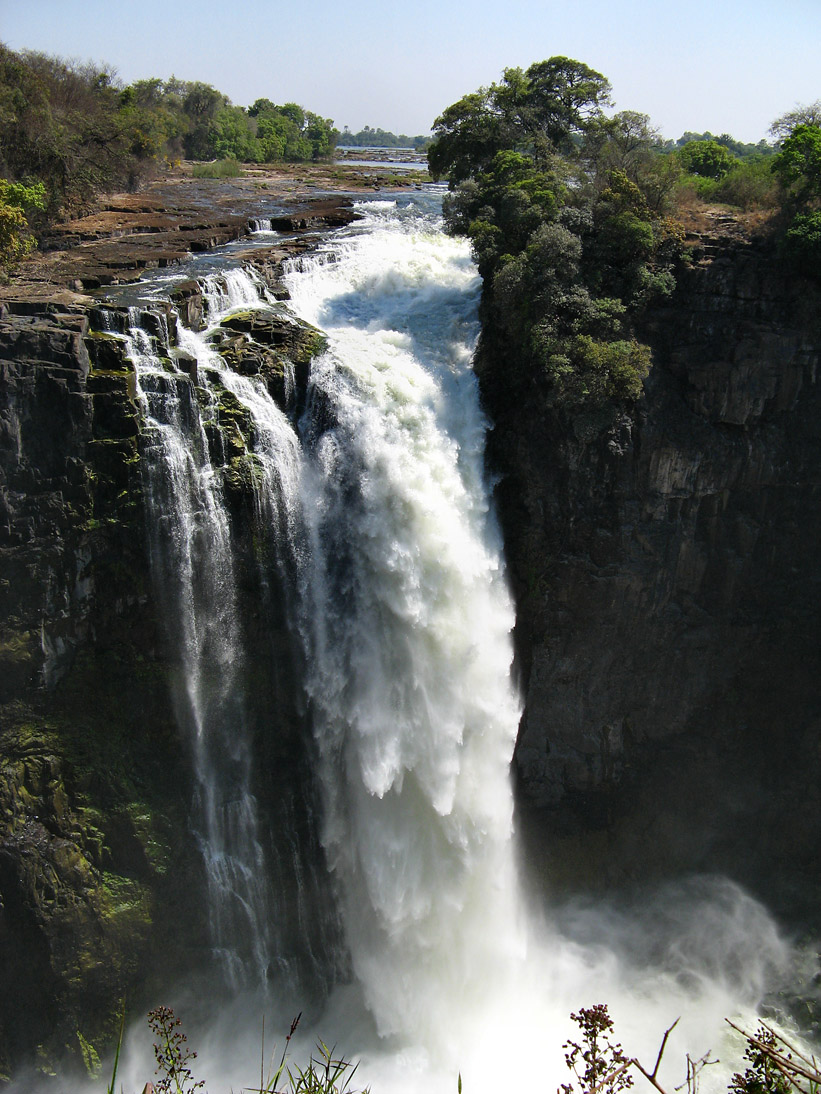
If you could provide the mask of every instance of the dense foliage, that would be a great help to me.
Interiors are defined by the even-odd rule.
[[[739,160],[755,160],[773,155],[775,150],[773,146],[763,139],[756,143],[748,143],[737,140],[727,133],[715,136],[711,132],[697,133],[687,131],[676,141],[664,142],[663,148],[668,151],[677,151],[694,142],[711,142],[721,146]]]
[[[45,190],[41,183],[28,186],[12,183],[0,177],[0,269],[10,269],[35,246],[34,237],[30,230],[27,217],[34,211],[43,209],[45,201]]]
[[[232,105],[226,96],[206,83],[146,78],[124,87],[108,67],[66,61],[30,51],[15,52],[0,44],[0,176],[17,185],[42,186],[41,219],[81,208],[97,194],[113,187],[133,187],[145,173],[184,156],[198,160],[225,159],[259,162],[320,160],[331,157],[338,134],[331,122],[291,102],[281,106],[261,98],[248,109]],[[25,209],[25,203],[10,201],[7,193],[0,197],[4,208]],[[10,226],[8,211],[0,214]],[[29,212],[38,208],[29,201]],[[20,240],[28,238],[23,228]]]
[[[795,269],[806,276],[821,278],[821,113],[817,123],[806,121],[796,112],[798,120],[791,132],[785,134],[780,150],[773,160],[773,172],[777,175],[783,191],[785,207],[789,218],[782,245],[783,253]]]
[[[516,400],[532,383],[545,388],[549,403],[573,411],[635,401],[650,367],[650,350],[636,339],[635,325],[646,303],[672,291],[672,271],[681,237],[665,213],[666,199],[681,169],[657,153],[658,140],[646,116],[629,111],[607,118],[603,111],[610,101],[610,85],[604,76],[578,61],[555,56],[528,69],[506,69],[501,83],[477,90],[449,107],[436,121],[428,158],[433,177],[447,177],[450,191],[444,207],[448,230],[469,236],[483,280],[483,337],[494,344],[494,358],[504,357],[507,367],[504,383],[507,397]]]
[[[679,162],[685,170],[697,176],[714,179],[723,178],[740,161],[730,152],[727,147],[714,140],[692,140],[683,145],[678,154]]]

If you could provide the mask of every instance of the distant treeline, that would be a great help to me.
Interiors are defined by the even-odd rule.
[[[14,52],[0,43],[0,176],[14,183],[43,186],[44,209],[31,211],[36,219],[78,209],[100,192],[115,187],[133,187],[145,175],[183,157],[201,160],[233,158],[241,161],[262,162],[323,160],[332,157],[338,134],[332,122],[292,102],[279,106],[264,97],[246,109],[232,104],[227,96],[208,84],[171,79],[143,79],[124,87],[110,67],[59,59],[33,51]]]
[[[426,147],[431,140],[430,136],[418,135],[413,137],[403,134],[397,134],[378,128],[367,126],[362,130],[356,133],[351,132],[346,125],[338,139],[338,143],[343,146],[360,147],[409,148],[421,149]]]
[[[730,135],[725,133],[717,136],[708,131],[701,133],[687,131],[676,141],[660,141],[660,149],[666,151],[676,151],[693,142],[713,142],[725,148],[738,159],[745,160],[754,159],[773,155],[777,151],[776,147],[763,138],[756,143],[745,143],[737,140]]]

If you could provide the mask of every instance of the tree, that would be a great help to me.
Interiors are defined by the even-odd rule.
[[[804,203],[814,197],[821,197],[821,128],[817,125],[799,124],[783,142],[780,151],[772,160],[772,170],[776,173],[785,189],[791,190],[799,203]]]
[[[257,117],[263,114],[275,112],[277,108],[271,100],[267,98],[259,98],[249,107],[247,112],[250,117]]]
[[[534,153],[539,157],[545,152],[558,151],[573,153],[573,135],[585,132],[590,124],[601,116],[603,107],[610,104],[611,85],[604,76],[582,63],[563,56],[557,56],[530,66],[523,75],[519,69],[507,70],[499,96],[501,103],[506,105],[521,129],[532,137]]]
[[[467,95],[446,109],[434,122],[433,139],[428,150],[428,166],[434,180],[447,176],[452,186],[479,173],[490,163],[497,152],[516,143],[514,134],[496,105],[494,89],[480,88],[477,92]]]
[[[454,185],[486,168],[498,152],[506,148],[524,152],[544,167],[558,151],[571,156],[575,150],[574,140],[601,116],[602,108],[609,102],[610,85],[604,76],[583,64],[565,57],[555,57],[532,65],[525,71],[515,67],[505,70],[502,82],[465,96],[446,110],[434,121],[434,136],[428,151],[429,168],[435,179],[448,175]]]
[[[821,126],[821,98],[812,103],[804,105],[797,105],[795,109],[784,114],[775,119],[771,125],[769,131],[777,139],[782,140],[792,134],[799,125]]]
[[[182,105],[184,113],[190,120],[190,128],[184,137],[185,154],[192,159],[206,159],[213,158],[215,154],[213,124],[219,111],[230,105],[228,98],[208,84],[200,82],[189,83]]]
[[[725,176],[739,162],[726,147],[715,140],[695,140],[687,143],[678,152],[679,160],[685,171],[703,178],[719,179]]]
[[[632,327],[649,300],[672,291],[677,237],[659,213],[675,172],[657,171],[657,137],[645,115],[625,111],[608,120],[602,112],[610,97],[610,83],[599,72],[566,57],[555,57],[523,69],[506,69],[501,82],[463,97],[437,118],[428,157],[432,173],[450,181],[443,214],[449,231],[468,235],[483,281],[483,340],[507,366],[498,389],[500,400],[519,400],[531,384],[543,385],[545,402],[570,414],[609,403],[629,403],[639,398],[650,364],[650,350],[635,339]]]

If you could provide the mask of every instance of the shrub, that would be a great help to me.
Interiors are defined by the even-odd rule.
[[[608,402],[634,402],[641,397],[643,390],[642,380],[649,374],[651,363],[650,348],[634,340],[598,341],[587,335],[579,335],[566,342],[546,347],[545,371],[553,383],[555,404],[568,409],[601,406]]]
[[[796,215],[786,232],[782,244],[782,252],[790,265],[798,272],[811,277],[821,278],[821,211],[811,211]]]
[[[741,162],[722,178],[712,183],[712,191],[709,200],[734,206],[744,210],[775,208],[778,204],[778,187],[770,166],[770,161],[766,159]]]
[[[45,190],[42,184],[27,186],[0,179],[0,268],[9,270],[35,247],[36,241],[30,231],[26,213],[36,209],[43,210],[45,202]]]
[[[219,179],[240,177],[243,172],[238,161],[232,158],[227,158],[209,163],[195,164],[192,169],[192,176],[198,178],[204,178]]]
[[[563,1045],[567,1067],[574,1073],[581,1094],[598,1094],[603,1091],[607,1094],[619,1094],[633,1085],[633,1079],[628,1070],[634,1063],[624,1053],[621,1045],[612,1040],[613,1023],[606,1005],[599,1004],[589,1008],[581,1008],[577,1014],[571,1014],[571,1019],[580,1027],[582,1034],[582,1045],[570,1040]],[[562,1084],[561,1091],[565,1094],[574,1094],[573,1084]]]

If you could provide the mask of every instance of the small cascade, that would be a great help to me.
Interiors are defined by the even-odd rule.
[[[258,307],[265,298],[265,287],[263,281],[255,271],[245,268],[236,268],[221,273],[208,275],[202,282],[203,307],[205,322],[213,324],[233,310]]]
[[[208,425],[217,417],[217,393],[206,383],[195,390],[188,375],[174,366],[166,329],[158,339],[145,331],[138,308],[129,312],[128,351],[136,367],[139,399],[146,419],[143,452],[149,538],[157,599],[164,607],[170,647],[179,663],[174,690],[177,719],[192,747],[197,789],[193,823],[206,868],[212,939],[223,973],[233,987],[251,980],[264,981],[269,949],[267,923],[269,902],[263,856],[257,835],[255,801],[250,791],[251,753],[242,677],[243,648],[229,520],[212,456]]]

